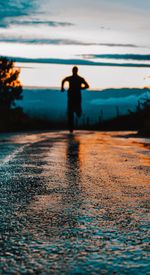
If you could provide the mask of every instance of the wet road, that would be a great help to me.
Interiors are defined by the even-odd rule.
[[[149,274],[150,270],[149,261],[149,205],[150,161],[150,145],[147,140],[130,137],[128,133],[105,133],[77,131],[72,136],[64,132],[57,132],[4,135],[0,136],[0,185],[1,189],[0,198],[1,232],[1,253],[0,274]]]

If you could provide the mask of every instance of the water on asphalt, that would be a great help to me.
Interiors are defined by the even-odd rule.
[[[149,190],[150,177],[149,141],[132,137],[129,133],[106,133],[77,131],[74,135],[70,135],[65,132],[57,132],[4,135],[0,138],[0,185],[1,189],[0,198],[1,232],[1,253],[0,274],[150,274],[149,264]]]

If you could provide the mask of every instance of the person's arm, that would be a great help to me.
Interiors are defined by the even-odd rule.
[[[65,82],[68,81],[68,78],[66,78],[62,80],[61,89],[62,93],[63,92],[65,91],[64,86]]]
[[[84,80],[86,79],[82,79],[82,84],[81,89],[84,90],[89,88],[89,84]]]

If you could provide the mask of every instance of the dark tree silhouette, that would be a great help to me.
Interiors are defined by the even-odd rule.
[[[137,110],[138,117],[137,117],[140,124],[139,131],[139,133],[144,134],[142,135],[149,136],[150,138],[150,98],[145,98],[139,102]]]
[[[15,67],[15,64],[13,60],[10,60],[6,57],[0,57],[0,131],[10,131],[22,129],[24,121],[26,118],[26,116],[23,111],[21,107],[17,107],[16,104],[16,100],[22,99],[22,93],[23,91],[21,83],[19,79],[20,70],[19,69]]]
[[[7,59],[9,58],[4,57],[0,57],[0,112],[6,112],[10,111],[10,109],[15,107],[15,101],[22,98],[22,86],[20,81],[19,80],[20,69],[15,68],[14,61]]]

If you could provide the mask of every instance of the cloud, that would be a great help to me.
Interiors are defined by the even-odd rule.
[[[58,39],[40,38],[26,38],[22,36],[11,36],[1,35],[0,40],[0,42],[22,43],[27,44],[44,44],[69,45],[91,46],[97,46],[116,47],[135,48],[141,47],[140,48],[142,47],[137,45],[131,44],[113,43],[102,43],[86,42],[70,39]],[[49,24],[51,24],[51,26],[72,26],[72,24],[67,22],[61,22],[49,21]],[[96,55],[89,55],[89,57],[93,58],[97,58]],[[36,24],[38,24],[37,22]],[[84,55],[83,56],[84,58]]]
[[[95,43],[95,45],[103,46],[114,47],[129,47],[136,48],[141,46],[139,46],[134,44],[130,44],[126,43],[128,44],[122,43]]]
[[[87,55],[83,55],[81,56],[87,58],[88,56],[88,59],[114,59],[121,60],[119,59],[128,60],[143,61],[150,61],[150,55],[146,54],[91,54]]]
[[[41,5],[45,5],[43,6],[46,7],[45,3],[50,1],[30,0],[31,1],[23,0],[11,0],[3,1],[5,0],[0,0],[0,28],[7,28],[12,25],[35,26],[37,27],[41,25],[46,25],[52,27],[70,27],[74,25],[69,21],[68,23],[65,18],[64,21],[48,20],[48,16],[50,16],[50,12],[48,9],[50,3],[48,3],[47,10],[42,10]],[[32,38],[25,38],[23,33],[22,37],[8,36],[8,33],[4,36],[1,35],[0,40],[1,42],[24,43],[46,44],[67,45],[99,46],[115,47],[136,48],[141,47],[137,45],[132,43],[94,43],[86,41],[80,41],[65,39],[43,39],[41,38],[37,39],[33,34]],[[108,30],[109,27],[102,25],[99,28],[102,30]],[[59,6],[60,7],[60,2],[58,2]],[[62,3],[61,5],[65,6]],[[52,11],[53,13],[53,8]],[[77,22],[79,25],[78,21]]]
[[[6,27],[9,23],[11,21],[15,18],[19,18],[18,17],[30,15],[31,13],[37,9],[38,0],[32,0],[28,1],[24,0],[8,0],[6,1],[0,0],[0,16],[1,20],[0,25],[2,27]]]
[[[12,25],[36,25],[34,26],[41,25],[46,25],[52,27],[60,27],[58,26],[66,27],[71,26],[74,24],[67,22],[65,22],[53,21],[41,18],[41,15],[43,18],[43,16],[40,11],[40,7],[41,3],[39,0],[32,0],[28,1],[24,0],[11,0],[3,1],[5,0],[0,0],[0,19],[1,17],[0,23],[0,27],[3,28],[7,28]]]
[[[8,27],[13,25],[26,26],[36,26],[43,25],[47,26],[46,25],[50,27],[68,27],[73,26],[75,25],[69,22],[52,21],[48,20],[44,20],[28,18],[29,19],[25,18],[27,19],[19,18],[19,17],[16,19],[10,17],[8,18],[4,18],[6,19],[1,22],[0,23],[0,27],[4,28],[8,28]]]
[[[82,65],[99,66],[117,67],[149,67],[150,69],[150,64],[146,64],[136,63],[138,64],[132,63],[118,63],[100,62],[94,62],[89,60],[73,59],[65,59],[49,58],[45,59],[41,58],[36,59],[28,58],[14,57],[16,58],[8,57],[12,59],[13,59],[17,62],[24,63],[38,63],[49,64],[53,64],[76,65]]]
[[[37,8],[37,0],[32,0],[28,1],[24,0],[8,0],[6,1],[0,0],[0,13],[1,21],[5,20],[5,19],[18,17],[25,16],[31,14],[31,12]]]
[[[24,25],[46,25],[52,27],[57,27],[61,26],[64,27],[73,26],[74,24],[67,22],[52,21],[46,20],[32,19],[34,20],[30,19],[28,20],[23,20],[13,21],[13,24]]]
[[[131,103],[129,104],[134,104],[138,103],[139,98],[135,97],[137,96],[132,95],[130,96],[129,96],[125,98],[120,97],[116,98],[102,99],[95,99],[91,101],[92,106],[93,105],[99,105],[97,106],[103,105],[101,106],[111,105],[109,106],[116,105],[114,106],[119,105],[125,105]]]
[[[123,97],[118,95],[117,97],[113,97],[111,94],[111,97],[107,98],[100,98],[91,100],[90,104],[91,103],[93,105],[101,106],[106,106],[111,105],[109,106],[115,105],[113,106],[119,105],[119,106],[123,105],[127,105],[132,104],[136,106],[137,106],[138,102],[142,100],[150,99],[150,94],[149,90],[139,89],[139,91],[137,89],[137,92],[141,92],[141,94],[136,94],[136,89],[131,89],[132,93],[132,94],[127,95],[128,91],[128,89],[126,89],[127,94]],[[121,93],[121,88],[120,90],[120,95]],[[119,89],[118,90],[119,92]]]
[[[12,37],[8,37],[2,36],[0,38],[0,42],[18,43],[29,44],[44,44],[61,45],[82,45],[87,46],[91,45],[91,44],[78,41],[69,39],[58,39],[40,38],[25,38],[21,36]]]

